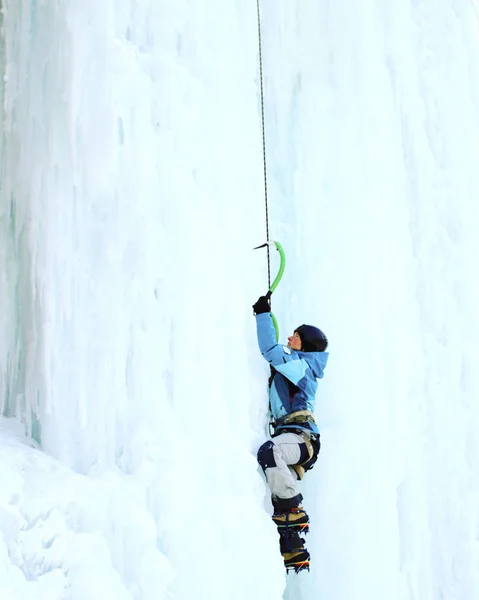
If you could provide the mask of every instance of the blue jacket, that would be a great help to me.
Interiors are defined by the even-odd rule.
[[[270,388],[270,405],[272,414],[275,421],[288,414],[302,410],[315,411],[315,395],[318,387],[317,380],[322,378],[329,354],[328,352],[308,352],[296,351],[286,346],[276,343],[276,334],[270,312],[256,315],[258,343],[261,353],[274,369],[275,373]],[[292,426],[296,429],[304,429],[319,433],[317,426],[309,422],[299,425],[280,425],[274,433]]]

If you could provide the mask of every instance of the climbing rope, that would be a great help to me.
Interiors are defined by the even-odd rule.
[[[263,151],[264,178],[265,202],[266,235],[266,239],[269,240],[269,226],[268,203],[267,176],[266,145],[265,125],[264,108],[264,98],[263,77],[262,54],[261,22],[260,4],[260,0],[257,0],[258,39],[259,51],[260,82],[261,100],[262,135]],[[269,245],[267,249],[268,285],[268,290],[271,286],[270,261]]]
[[[266,247],[267,251],[268,283],[268,291],[266,295],[269,300],[272,294],[281,280],[284,271],[285,263],[285,253],[280,243],[276,241],[269,241],[269,224],[268,201],[267,176],[266,142],[265,125],[264,97],[263,74],[262,49],[261,23],[260,0],[257,0],[258,41],[259,55],[260,84],[261,106],[262,141],[263,145],[264,185],[265,210],[266,228],[266,243],[254,249]],[[271,270],[269,246],[274,244],[280,255],[280,266],[278,274],[271,285]],[[277,342],[279,338],[279,329],[277,320],[273,313],[271,313],[272,320],[275,328]]]

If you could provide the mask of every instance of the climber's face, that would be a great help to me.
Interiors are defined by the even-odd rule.
[[[296,331],[292,336],[288,337],[288,347],[294,350],[299,351],[301,350],[302,343],[299,335]]]

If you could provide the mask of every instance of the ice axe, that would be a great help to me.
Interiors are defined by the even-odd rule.
[[[279,283],[283,275],[285,267],[285,255],[284,250],[282,246],[279,242],[275,241],[269,241],[253,249],[258,249],[274,245],[278,251],[280,255],[280,265],[279,270],[274,280],[266,294],[266,298],[269,299],[275,290]],[[273,313],[271,311],[271,315],[273,322],[276,334],[276,341],[279,342],[279,328],[277,320]]]

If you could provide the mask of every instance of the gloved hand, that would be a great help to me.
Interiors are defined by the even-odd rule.
[[[268,312],[271,312],[271,309],[268,298],[265,296],[261,296],[253,306],[254,314],[256,315]]]

